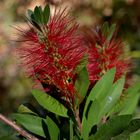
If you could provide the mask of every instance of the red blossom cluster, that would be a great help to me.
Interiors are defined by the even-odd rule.
[[[87,67],[89,72],[90,80],[93,84],[100,79],[101,76],[108,70],[114,67],[116,67],[115,81],[119,79],[120,77],[128,72],[130,67],[130,63],[129,58],[128,59],[125,55],[125,46],[121,39],[116,39],[116,32],[113,33],[111,38],[109,39],[108,40],[109,32],[108,35],[103,34],[103,30],[102,32],[101,28],[99,28],[95,30],[88,30],[87,34],[85,35],[85,39],[88,47],[89,63]]]
[[[26,32],[22,32],[21,41],[22,39],[23,44],[18,50],[19,53],[23,63],[26,68],[27,72],[30,76],[35,78],[45,85],[45,87],[48,92],[53,88],[50,87],[56,87],[57,88],[57,92],[62,94],[60,96],[64,96],[69,99],[74,98],[74,78],[76,74],[75,69],[80,62],[83,56],[86,51],[84,47],[83,48],[83,43],[81,35],[78,35],[77,31],[79,26],[78,25],[74,20],[74,19],[67,14],[65,10],[57,12],[50,18],[48,24],[43,26],[43,34],[42,32],[38,32],[35,28],[31,28],[30,30]]]

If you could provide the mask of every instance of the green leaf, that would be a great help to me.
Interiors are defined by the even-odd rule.
[[[111,40],[116,29],[116,24],[112,24],[110,28],[108,22],[105,22],[102,26],[102,28],[101,28],[103,36],[104,36],[108,39],[106,40],[109,41]]]
[[[93,125],[98,124],[101,120],[114,106],[119,99],[122,92],[125,81],[125,78],[123,77],[120,79],[116,82],[115,82],[110,90],[106,95],[106,96],[102,101],[98,100],[94,100],[94,101],[91,106],[89,110],[88,116],[87,123],[83,124],[84,128],[88,125],[88,129],[89,129],[88,133],[89,133]],[[86,133],[84,132],[83,131],[85,139],[88,137],[88,134],[84,134]]]
[[[43,16],[43,21],[45,25],[48,21],[50,16],[50,9],[49,5],[46,5],[44,9]]]
[[[77,67],[75,69],[75,73],[77,73],[81,72],[82,69],[87,66],[88,62],[88,55],[84,55]]]
[[[17,121],[18,122],[28,130],[33,133],[43,137],[45,137],[45,135],[42,127],[42,118],[35,116],[27,114],[14,114],[12,115]],[[43,120],[46,121],[44,118]]]
[[[60,135],[60,131],[58,127],[53,121],[50,117],[49,118],[47,115],[46,120],[45,122],[48,127],[48,129],[50,136],[51,140],[58,140]]]
[[[108,115],[115,114],[119,113],[119,115],[132,114],[134,111],[138,102],[138,101],[140,94],[139,95],[140,89],[140,83],[138,83],[134,85],[131,87],[128,88],[128,90],[127,88],[123,94],[123,98],[117,102],[115,106],[108,114]],[[130,105],[131,103],[131,107]]]
[[[81,100],[77,103],[80,104],[81,103],[86,95],[87,91],[89,87],[90,82],[89,79],[88,72],[86,68],[87,67],[84,67],[79,74],[75,83],[75,88],[79,95],[80,95],[80,99],[78,100]]]
[[[99,118],[98,116],[101,109],[101,107],[100,103],[101,103],[106,99],[109,92],[112,87],[113,82],[115,74],[115,68],[114,68],[110,70],[96,83],[96,84],[92,89],[88,97],[87,98],[87,99],[84,109],[82,120],[82,125],[84,129],[82,131],[82,138],[85,140],[88,138],[89,130],[90,132],[91,127],[97,123],[101,118],[101,114]],[[87,121],[86,116],[87,111],[89,104],[92,100],[93,102],[91,108],[88,113],[89,113],[88,118],[90,119],[91,116],[91,119],[92,119],[94,115],[95,116],[94,120],[90,120]],[[104,106],[104,104],[101,105]],[[93,122],[92,123],[92,124],[89,123]],[[89,128],[86,127],[88,126]],[[90,124],[90,128],[89,126]],[[92,114],[93,113],[95,114]]]
[[[70,119],[69,123],[70,121],[70,140],[73,140],[73,134],[74,136],[73,131],[73,123],[71,119]]]
[[[107,40],[110,41],[111,40],[114,33],[116,29],[116,24],[112,24],[109,30],[108,37],[107,35]]]
[[[130,138],[131,134],[139,129],[140,129],[140,119],[136,119],[132,120],[124,131],[119,135],[113,138],[112,140],[124,140],[129,139],[130,140]]]
[[[108,22],[105,22],[102,26],[101,30],[103,35],[103,36],[107,37],[107,36],[109,32],[109,26]]]
[[[29,18],[31,19],[31,15],[33,15],[34,14],[32,10],[28,9],[27,12]]]
[[[91,101],[87,109],[86,116],[84,119],[83,127],[82,136],[84,140],[88,139],[88,136],[90,132],[92,127],[97,123],[94,122],[97,122],[98,118],[98,113],[97,113],[100,109],[101,111],[101,105],[99,101],[95,99],[94,101]]]
[[[0,137],[0,140],[22,140],[20,139],[15,135],[17,134],[13,134],[9,135]]]
[[[91,104],[91,105],[88,112],[87,113],[87,120],[89,128],[91,129],[93,125],[95,125],[98,120],[99,117],[98,116],[99,114],[98,113],[101,109],[101,105],[99,101],[95,99]]]
[[[94,101],[96,99],[100,100],[101,103],[102,101],[106,96],[106,95],[109,91],[113,83],[114,78],[115,74],[115,68],[114,68],[108,71],[107,72],[96,84],[92,89],[87,99],[86,104],[84,108],[84,111],[83,116],[85,116],[85,113],[87,109],[87,107],[90,101]]]
[[[109,140],[113,137],[118,135],[122,133],[122,131],[126,129],[128,126],[132,117],[132,115],[123,115],[119,116],[113,117],[112,118],[108,120],[105,124],[101,125],[97,131],[96,134],[92,135],[90,138],[90,140]]]
[[[41,32],[42,32],[42,30],[40,26],[37,22],[35,18],[35,15],[33,14],[31,14],[31,16],[29,20],[32,25]]]
[[[58,137],[60,132],[59,133],[59,129],[55,123],[47,116],[47,118],[45,119],[41,118],[37,116],[35,116],[28,114],[13,114],[13,116],[17,121],[18,122],[24,127],[31,132],[40,136],[45,137],[45,135],[44,131],[42,127],[42,119],[45,122],[48,128],[49,133],[51,137],[51,140],[57,140]]]
[[[41,28],[39,24],[40,22],[39,21],[40,19],[39,19],[40,17],[38,17],[38,14],[39,14],[37,11],[42,9],[40,7],[37,7],[35,9],[34,12],[32,10],[28,9],[28,12],[27,13],[28,13],[29,22],[41,32],[42,32]],[[36,12],[35,11],[36,11]],[[35,12],[35,13],[34,12]],[[36,13],[36,14],[35,13]]]
[[[53,113],[64,117],[68,117],[67,113],[68,111],[68,109],[62,104],[54,98],[47,94],[41,91],[37,90],[32,90],[32,93],[35,98],[40,105],[49,111]]]
[[[27,107],[22,104],[23,105],[20,105],[18,109],[18,113],[30,113],[36,115],[38,115],[36,113],[31,110]]]
[[[13,135],[14,131],[11,127],[4,123],[5,122],[0,121],[0,137],[10,136]],[[2,140],[3,140],[3,139],[2,138]]]
[[[125,81],[125,77],[122,77],[122,78],[118,80],[114,83],[112,88],[111,89],[109,93],[102,102],[102,106],[100,111],[98,112],[100,112],[99,119],[99,121],[102,117],[103,116],[109,112],[115,105],[119,99],[121,94],[122,94],[122,92],[124,85]]]
[[[36,21],[34,13],[32,14],[31,15],[31,20],[33,24],[35,22],[37,25],[37,21]]]
[[[130,133],[137,131],[139,128],[140,130],[140,119],[135,119],[131,121],[127,129],[127,131],[132,132]]]
[[[126,114],[132,114],[134,112],[138,102],[140,95],[140,83],[138,83],[133,86],[129,88],[124,92],[124,96],[125,96],[122,102],[120,108],[121,106],[121,110],[119,114],[121,115]]]
[[[28,15],[30,19],[33,24],[47,24],[48,21],[50,16],[50,10],[49,5],[46,5],[44,9],[44,10],[43,12],[41,6],[36,6],[34,10],[35,11],[28,10]]]
[[[49,133],[48,127],[44,120],[42,120],[42,126],[45,136],[48,140],[51,140],[51,137]]]
[[[50,133],[51,139],[52,140],[58,140],[60,135],[60,131],[58,127],[52,120],[52,119],[47,116],[46,121],[47,121],[47,125]]]
[[[140,140],[140,131],[138,132],[133,133],[130,137],[130,140]]]
[[[43,15],[41,7],[36,6],[34,10],[35,21],[40,24],[44,23],[43,22]]]
[[[127,104],[125,101],[125,106],[123,106],[120,113],[119,112],[120,115],[129,114],[133,114],[135,110],[139,100],[140,95],[139,91],[138,93],[134,94],[132,98],[128,100],[130,101],[127,101]],[[130,104],[129,105],[129,103],[130,103]],[[128,108],[128,106],[129,106],[129,107]]]
[[[130,140],[130,136],[126,134],[122,134],[124,133],[121,134],[117,136],[112,138],[111,140]]]

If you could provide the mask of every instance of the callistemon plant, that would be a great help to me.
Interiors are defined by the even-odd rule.
[[[21,34],[19,40],[22,41],[21,46],[17,48],[23,67],[27,73],[35,82],[38,81],[42,86],[44,90],[34,89],[32,93],[37,102],[33,105],[28,103],[20,106],[17,113],[12,116],[28,133],[19,131],[22,129],[15,129],[26,138],[33,140],[82,140],[123,140],[133,137],[133,132],[137,131],[140,127],[140,119],[133,119],[132,116],[135,110],[139,97],[140,83],[137,84],[124,90],[125,84],[127,81],[126,74],[129,69],[129,62],[126,58],[124,48],[125,46],[122,41],[115,38],[115,27],[114,23],[110,28],[106,22],[102,27],[95,31],[91,30],[88,30],[86,35],[79,34],[79,26],[73,18],[69,14],[67,9],[62,10],[58,9],[54,12],[54,15],[50,15],[50,9],[48,4],[43,10],[39,5],[35,7],[34,11],[28,10],[28,20],[30,25],[28,30],[20,30]],[[123,100],[120,99],[122,92],[124,96]],[[29,132],[34,137],[30,137]]]
[[[76,92],[74,88],[75,77],[77,73],[76,68],[84,56],[84,54],[86,51],[83,45],[82,37],[78,33],[78,28],[79,26],[72,17],[70,17],[66,10],[67,9],[61,10],[60,9],[55,11],[54,15],[50,16],[50,10],[48,4],[43,11],[41,7],[36,6],[35,11],[28,10],[29,20],[32,25],[28,31],[22,31],[21,39],[20,40],[24,42],[22,46],[18,51],[22,60],[23,64],[27,71],[28,75],[37,80],[41,83],[46,91],[50,94],[56,98],[62,98],[72,104],[74,103],[74,97]]]

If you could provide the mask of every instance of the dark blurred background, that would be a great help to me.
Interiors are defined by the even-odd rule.
[[[19,105],[25,101],[27,101],[31,99],[30,90],[32,87],[32,83],[25,75],[21,67],[18,66],[19,63],[17,59],[14,50],[16,46],[17,48],[17,44],[14,40],[18,37],[16,34],[17,30],[10,26],[15,26],[26,27],[25,18],[26,13],[27,9],[33,9],[35,5],[43,5],[47,2],[52,3],[52,8],[55,6],[59,7],[59,6],[63,7],[68,6],[71,10],[73,15],[81,26],[81,28],[85,28],[86,26],[90,26],[95,27],[96,25],[100,25],[105,21],[109,21],[109,23],[116,23],[119,27],[119,34],[124,41],[125,41],[127,52],[132,59],[133,64],[132,75],[132,79],[131,83],[140,82],[140,22],[140,0],[47,0],[49,1],[41,0],[0,0],[0,111],[6,115],[8,115],[16,111]],[[140,116],[140,111],[139,106],[136,110],[136,115]]]

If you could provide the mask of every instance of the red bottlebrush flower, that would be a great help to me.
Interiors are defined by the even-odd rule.
[[[35,28],[31,27],[29,31],[22,31],[21,40],[23,42],[21,47],[17,48],[21,59],[28,74],[29,75],[34,78],[37,79],[43,84],[44,88],[47,88],[50,93],[53,87],[53,92],[55,86],[55,92],[59,93],[59,96],[63,96],[67,98],[69,100],[73,100],[75,91],[74,89],[74,85],[75,69],[80,62],[85,52],[85,50],[82,44],[82,40],[81,36],[77,34],[78,26],[78,25],[73,18],[68,15],[65,9],[62,11],[55,12],[55,14],[49,19],[48,23],[44,25],[40,25],[41,31],[39,31]]]
[[[89,63],[87,67],[88,69],[91,83],[93,84],[100,79],[101,76],[108,70],[114,67],[116,67],[116,71],[115,80],[119,79],[122,75],[129,71],[130,65],[130,63],[128,59],[124,57],[125,53],[125,46],[123,42],[119,39],[116,39],[115,37],[116,32],[113,33],[110,39],[109,36],[109,31],[108,34],[102,33],[104,32],[100,29],[96,30],[89,30],[91,31],[87,32],[86,37],[88,45]]]

